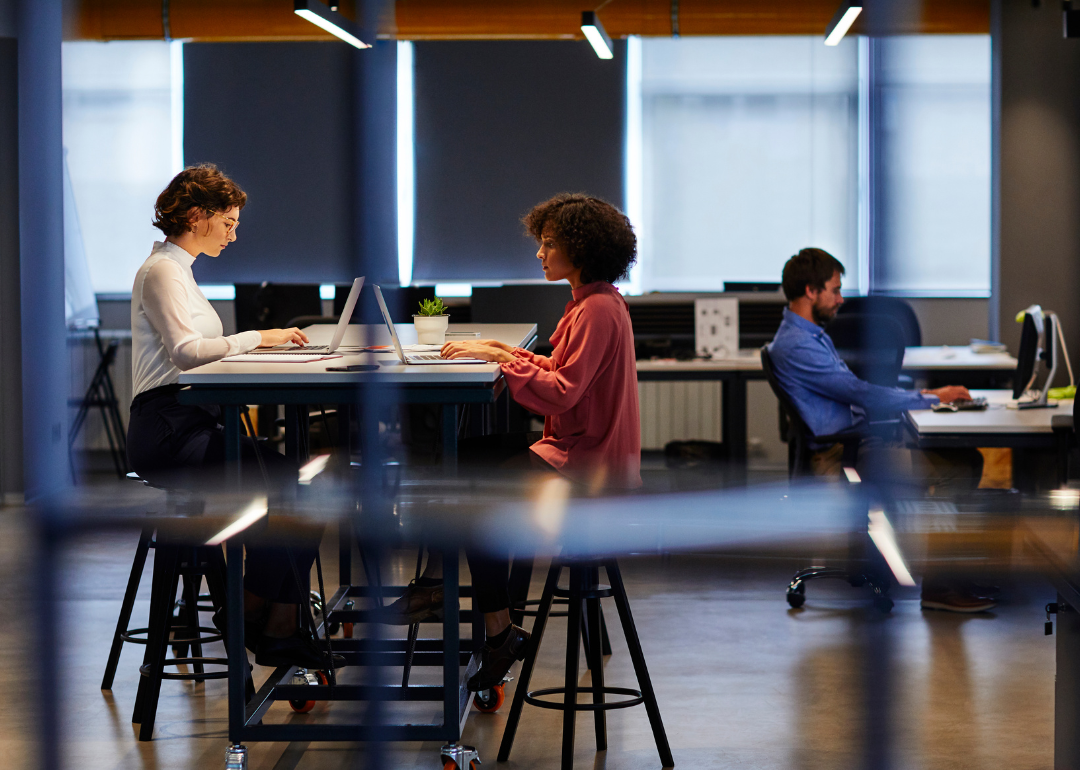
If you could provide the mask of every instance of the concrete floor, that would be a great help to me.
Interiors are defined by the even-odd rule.
[[[898,592],[894,613],[885,617],[870,609],[867,595],[844,584],[812,583],[803,610],[788,610],[783,587],[803,559],[699,554],[666,557],[627,557],[621,564],[677,766],[689,770],[724,768],[850,768],[862,766],[868,736],[885,737],[890,768],[1050,768],[1053,756],[1054,638],[1042,635],[1042,605],[1053,598],[1052,589],[1037,581],[1006,582],[1006,600],[991,614],[964,616],[920,611],[916,591]],[[66,552],[59,607],[62,651],[64,766],[84,770],[112,768],[222,768],[226,745],[225,682],[163,683],[154,742],[139,743],[130,720],[143,648],[125,648],[112,693],[98,689],[138,533],[131,532],[92,535],[75,540]],[[28,647],[28,621],[34,608],[27,528],[20,512],[8,509],[0,517],[0,572],[10,594],[0,606],[0,665],[6,683],[32,687],[37,661]],[[560,766],[561,714],[526,706],[510,763],[495,765],[512,687],[506,704],[498,714],[472,713],[463,741],[478,747],[484,767],[550,769]],[[595,753],[591,717],[578,718],[576,768],[613,770],[660,768],[644,707],[609,712],[609,750]],[[249,744],[251,769],[269,770],[365,767],[361,744]],[[0,707],[0,767],[36,767],[33,739],[40,717],[29,698],[8,698]],[[532,688],[561,685],[566,622],[558,618],[549,625]],[[439,768],[438,743],[390,745],[384,767]],[[635,687],[635,679],[612,605],[607,611],[615,654],[605,663],[609,685]],[[341,717],[344,709],[320,704],[308,715],[295,715],[284,705],[275,706],[268,719],[308,721]],[[149,607],[149,563],[132,624],[142,625]],[[397,552],[393,580],[406,580],[416,554]],[[324,542],[327,575],[336,575],[332,537]],[[872,704],[884,710],[885,718],[870,718]],[[543,575],[538,570],[532,590],[538,596]],[[256,682],[269,673],[256,667]]]

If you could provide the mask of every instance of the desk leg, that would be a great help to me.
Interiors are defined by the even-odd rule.
[[[734,480],[742,484],[746,484],[747,444],[747,381],[741,377],[722,380],[722,435],[723,443],[726,448],[728,460]]]
[[[227,541],[226,546],[227,565],[226,570],[227,621],[228,631],[226,642],[228,660],[228,733],[230,743],[239,745],[246,716],[248,660],[244,644],[243,601],[242,591],[243,573],[243,546],[236,538]]]
[[[458,445],[457,438],[458,404],[442,404],[442,463],[443,471],[448,477],[457,475]]]
[[[1054,766],[1055,770],[1063,770],[1080,767],[1080,695],[1080,611],[1066,604],[1064,599],[1059,593],[1057,599],[1059,610],[1056,616],[1056,648]]]
[[[241,436],[240,407],[236,405],[225,405],[223,409],[225,448],[226,483],[234,484],[239,488],[242,482],[241,451]]]
[[[309,452],[307,446],[309,422],[307,405],[285,405],[285,455],[300,464],[307,462],[309,458]]]

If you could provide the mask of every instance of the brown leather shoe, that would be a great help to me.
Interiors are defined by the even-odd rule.
[[[432,586],[420,586],[415,580],[410,582],[404,594],[389,606],[374,614],[376,622],[391,625],[408,625],[431,620],[441,620],[443,616],[443,605],[444,591],[442,583]]]
[[[478,672],[469,679],[467,686],[469,691],[478,692],[489,689],[501,683],[515,661],[523,660],[531,635],[516,625],[511,625],[508,637],[498,648],[493,648],[485,644],[481,653],[481,666]]]
[[[964,613],[974,613],[988,611],[997,605],[995,601],[949,585],[929,586],[924,585],[921,594],[921,608]]]

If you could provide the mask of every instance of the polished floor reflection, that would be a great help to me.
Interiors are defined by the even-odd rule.
[[[683,556],[625,558],[623,572],[678,768],[795,768],[809,770],[860,767],[869,741],[883,741],[894,768],[1044,768],[1052,766],[1054,637],[1044,637],[1042,605],[1053,598],[1052,590],[1036,579],[1006,584],[1005,599],[993,613],[966,616],[920,611],[916,592],[899,592],[893,614],[884,617],[870,607],[867,595],[840,583],[811,583],[803,610],[789,610],[782,594],[792,571],[807,561],[784,556],[699,554]],[[223,768],[226,735],[225,682],[163,683],[154,742],[140,744],[130,722],[142,649],[126,647],[112,693],[98,689],[137,537],[133,532],[83,537],[66,549],[59,617],[62,645],[64,766],[84,770],[111,768]],[[36,665],[27,650],[34,599],[24,521],[10,509],[0,521],[0,553],[8,596],[0,606],[0,659],[7,684],[32,693]],[[611,770],[660,767],[645,712],[641,707],[609,713],[609,751],[594,752],[591,718],[579,716],[576,767]],[[354,744],[249,744],[251,769],[363,768],[363,747]],[[498,767],[547,769],[559,767],[561,714],[526,707],[510,763]],[[0,708],[0,749],[4,767],[35,767],[32,739],[38,718],[29,698],[8,697]],[[509,702],[496,715],[472,714],[463,740],[478,747],[485,768],[493,768]],[[548,628],[533,687],[561,684],[566,621],[556,618]],[[391,745],[386,765],[391,768],[437,768],[438,743]],[[606,679],[613,686],[636,686],[618,623],[610,624],[615,654],[606,662]],[[272,721],[333,719],[333,709],[320,703],[309,715],[295,715],[283,704],[270,711]],[[401,550],[392,556],[393,580],[406,581],[416,553]],[[149,607],[149,563],[132,623],[141,624]],[[327,575],[336,575],[335,543],[330,535],[324,543]],[[539,565],[532,592],[539,596],[544,565]]]

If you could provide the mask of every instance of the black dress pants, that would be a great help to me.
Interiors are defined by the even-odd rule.
[[[141,393],[132,402],[128,436],[128,455],[131,466],[140,476],[156,486],[181,489],[211,489],[223,485],[225,464],[225,440],[217,409],[179,403],[176,396],[181,386],[169,385]],[[246,549],[244,586],[249,591],[271,602],[296,603],[303,602],[309,593],[310,571],[318,550],[322,530],[276,534],[272,528],[249,539]],[[259,454],[266,467],[271,501],[295,487],[298,477],[298,465],[276,452],[263,449]],[[256,446],[251,438],[243,437],[241,448],[241,472],[245,488],[265,492],[267,487],[259,465]],[[295,573],[289,558],[291,552]]]
[[[504,474],[515,471],[543,471],[558,472],[555,468],[531,451],[529,447],[543,436],[540,432],[535,433],[503,434],[466,439],[459,444],[459,454],[462,467],[468,471],[483,473],[497,471]],[[472,580],[474,608],[481,612],[490,613],[509,608],[511,603],[508,591],[510,561],[507,557],[480,552],[470,549],[466,553]]]

